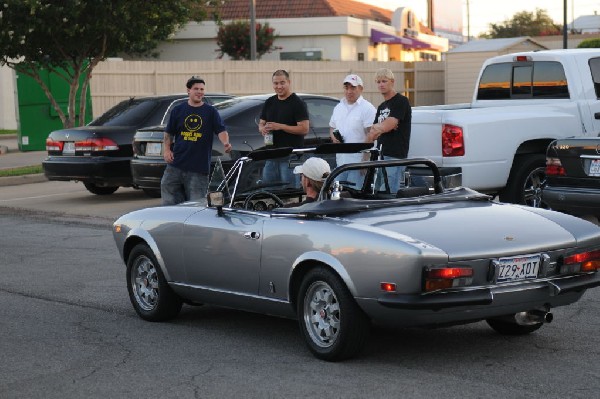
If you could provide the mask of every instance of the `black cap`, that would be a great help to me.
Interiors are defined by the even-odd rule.
[[[186,87],[190,90],[194,83],[200,83],[205,84],[205,81],[201,78],[198,76],[193,76],[189,78],[186,84]]]

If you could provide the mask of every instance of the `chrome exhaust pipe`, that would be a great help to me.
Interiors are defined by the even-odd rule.
[[[553,318],[553,314],[549,312],[542,310],[530,310],[532,311],[522,312],[516,313],[514,317],[517,324],[522,325],[529,325],[541,323],[548,323],[552,322]]]

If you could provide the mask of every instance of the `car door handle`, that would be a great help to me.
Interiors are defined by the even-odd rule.
[[[600,112],[596,112],[594,115],[594,117],[596,120],[600,119]]]
[[[256,240],[260,238],[260,233],[258,232],[247,232],[243,234],[246,239],[251,239]]]

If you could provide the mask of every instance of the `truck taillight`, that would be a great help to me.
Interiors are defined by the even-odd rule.
[[[550,175],[555,176],[565,176],[566,174],[565,170],[559,158],[546,157],[546,167],[545,172],[548,177]]]
[[[518,62],[531,62],[533,57],[529,56],[520,55],[518,56],[513,57],[513,61]]]
[[[461,127],[449,124],[444,124],[442,130],[442,156],[447,157],[464,156],[465,152],[463,130]]]
[[[75,142],[75,147],[76,151],[85,152],[112,151],[119,149],[118,145],[112,140],[107,138],[91,138],[84,140]]]
[[[466,286],[472,284],[473,270],[471,267],[449,267],[445,268],[429,268],[425,270],[424,290],[427,292],[443,289]]]
[[[59,141],[54,141],[53,139],[49,138],[47,138],[46,141],[46,151],[62,151],[63,147],[63,143]]]

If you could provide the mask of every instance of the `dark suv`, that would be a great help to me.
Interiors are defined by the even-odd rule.
[[[264,146],[264,140],[258,131],[259,116],[265,101],[271,94],[263,95],[241,96],[215,105],[220,114],[227,129],[232,147],[232,154],[224,154],[222,143],[218,140],[214,140],[212,155],[213,163],[220,159],[225,170],[229,168],[237,158]],[[162,155],[162,148],[165,124],[156,126],[141,129],[134,135],[134,158],[131,162],[131,166],[134,184],[144,190],[149,196],[160,196],[160,182],[166,165]],[[324,143],[330,142],[329,129],[329,122],[334,108],[339,103],[339,99],[327,96],[297,93],[307,105],[310,122],[310,129],[305,139],[305,146],[312,146]]]
[[[160,124],[173,103],[187,99],[187,94],[173,94],[124,100],[85,126],[59,130],[51,132],[46,141],[48,156],[42,163],[47,180],[66,181],[81,181],[91,193],[102,195],[112,194],[121,186],[135,186],[131,173],[130,162],[133,156],[132,141],[136,130],[149,126]],[[208,103],[214,103],[234,97],[226,94],[207,94],[204,99]]]

